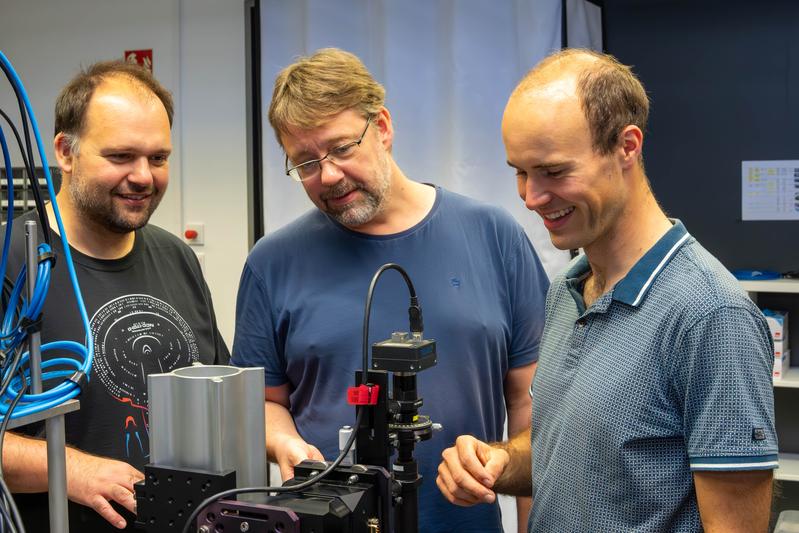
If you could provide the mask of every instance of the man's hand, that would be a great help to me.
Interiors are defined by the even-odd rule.
[[[67,490],[69,499],[75,502],[93,509],[116,528],[123,529],[127,525],[125,520],[109,503],[113,500],[135,514],[135,497],[133,484],[145,478],[142,473],[128,464],[120,461],[90,455],[69,447],[67,451]]]
[[[286,437],[280,444],[275,447],[275,457],[278,463],[283,481],[285,481],[294,477],[294,466],[307,459],[324,461],[324,458],[320,451],[314,446],[309,444],[299,437]]]
[[[493,503],[497,496],[492,489],[496,481],[503,472],[510,461],[510,457],[507,451],[493,447],[469,435],[458,437],[454,446],[443,451],[442,456],[443,460],[438,469],[438,476],[436,482],[443,496],[451,503],[462,506],[469,506],[479,503]]]

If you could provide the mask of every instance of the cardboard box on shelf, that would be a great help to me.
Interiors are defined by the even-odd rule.
[[[787,345],[787,341],[777,341],[773,341],[774,345],[774,352],[775,358],[781,357],[784,353],[788,351],[789,349]]]
[[[767,309],[763,309],[763,313],[765,316],[771,332],[772,339],[776,341],[788,341],[788,312],[784,311]]]
[[[780,357],[775,357],[773,369],[773,379],[777,381],[782,379],[790,368],[790,350],[786,350]]]

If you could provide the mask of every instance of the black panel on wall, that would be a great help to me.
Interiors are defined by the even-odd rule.
[[[607,51],[635,69],[652,99],[649,127],[645,137],[644,152],[646,168],[656,195],[670,216],[682,219],[691,233],[730,269],[747,268],[799,270],[799,221],[741,221],[741,160],[799,160],[799,3],[795,0],[606,0],[605,5],[605,36]]]

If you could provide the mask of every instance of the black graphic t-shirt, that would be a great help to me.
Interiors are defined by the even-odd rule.
[[[149,225],[137,231],[133,251],[119,260],[98,260],[71,249],[74,263],[92,331],[95,354],[89,384],[80,397],[80,410],[65,416],[67,444],[90,453],[125,461],[141,471],[149,459],[149,437],[146,375],[167,372],[199,361],[206,364],[228,364],[229,352],[217,329],[210,294],[193,251],[176,237],[157,227]],[[57,259],[43,313],[42,343],[60,340],[84,341],[84,332],[64,259],[60,238],[53,233],[51,240]],[[47,531],[47,494],[39,495],[15,495],[28,531]],[[70,503],[70,531],[118,531],[90,509]],[[10,251],[7,278],[14,279],[24,259],[24,221],[34,219],[32,212],[14,221],[14,240]],[[28,434],[44,435],[42,426],[26,428]],[[60,356],[57,351],[43,353],[44,359]]]

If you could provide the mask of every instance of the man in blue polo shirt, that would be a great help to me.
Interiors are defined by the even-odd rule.
[[[462,505],[493,501],[497,492],[534,495],[528,528],[532,532],[591,531],[625,532],[766,531],[769,522],[772,470],[778,465],[771,379],[772,348],[764,318],[724,267],[688,233],[682,222],[667,219],[653,195],[643,167],[642,148],[648,110],[646,92],[630,70],[612,57],[583,50],[567,50],[551,55],[530,72],[511,95],[503,120],[503,137],[510,166],[515,170],[519,193],[527,207],[540,215],[558,248],[584,250],[553,283],[548,295],[539,363],[531,390],[533,401],[531,440],[522,435],[503,443],[488,444],[464,435],[442,457],[437,484],[448,501]]]

